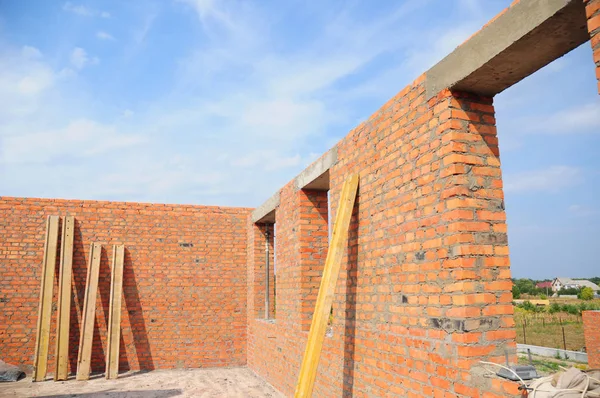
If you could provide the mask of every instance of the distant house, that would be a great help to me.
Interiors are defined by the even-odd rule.
[[[557,277],[552,282],[552,290],[555,292],[563,289],[578,288],[589,287],[596,292],[600,289],[600,287],[591,281],[578,279],[574,279],[563,277]]]
[[[540,282],[536,284],[536,288],[543,289],[552,289],[552,281],[547,281],[545,282]]]

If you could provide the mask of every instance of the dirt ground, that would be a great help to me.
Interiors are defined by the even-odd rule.
[[[190,397],[215,398],[219,397],[260,398],[266,397],[273,398],[284,397],[269,384],[257,376],[247,368],[223,368],[221,369],[200,369],[155,371],[143,373],[135,372],[120,374],[118,380],[107,380],[101,375],[92,378],[88,381],[77,381],[73,378],[67,381],[61,382],[47,381],[34,384],[29,377],[18,382],[8,383],[0,383],[0,397],[44,397],[48,398],[73,397],[98,398],[102,397],[113,398],[145,398]]]

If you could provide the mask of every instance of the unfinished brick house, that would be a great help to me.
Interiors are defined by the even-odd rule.
[[[485,377],[479,361],[503,362],[507,350],[514,363],[516,348],[502,178],[493,102],[493,96],[591,39],[595,68],[600,90],[600,0],[519,0],[402,91],[257,209],[0,197],[0,359],[29,368],[33,359],[46,216],[53,214],[76,216],[70,363],[74,372],[89,243],[126,244],[120,364],[121,370],[247,366],[287,396],[294,393],[329,242],[329,219],[335,216],[342,183],[349,174],[359,173],[360,181],[345,254],[334,300],[331,332],[326,336],[313,395],[318,397],[387,396],[501,397],[518,395],[516,383]],[[104,371],[108,296],[108,258],[105,252],[102,258],[92,369]]]

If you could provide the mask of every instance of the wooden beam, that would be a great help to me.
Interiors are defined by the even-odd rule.
[[[102,245],[98,243],[91,243],[90,250],[86,282],[86,289],[82,317],[79,348],[77,366],[77,371],[76,380],[89,380],[91,364],[91,356],[95,317],[96,302]]]
[[[67,380],[68,376],[68,356],[69,336],[71,301],[72,267],[73,257],[74,223],[74,216],[66,216],[63,220],[59,275],[58,309],[57,316],[57,330],[54,381]]]
[[[295,398],[310,398],[312,394],[328,320],[331,309],[342,258],[347,244],[349,226],[354,206],[359,180],[359,176],[355,174],[348,177],[344,183],[337,212],[330,244],[326,260],[311,326],[295,392]]]
[[[108,348],[107,346],[108,356],[106,362],[106,379],[116,379],[118,376],[119,358],[121,313],[122,301],[123,270],[124,266],[124,245],[113,245],[113,251],[111,277],[110,300],[108,327]]]
[[[34,362],[33,381],[44,381],[47,371],[47,360],[51,321],[52,305],[53,287],[55,271],[57,251],[59,220],[59,216],[48,216],[46,224],[46,230],[44,250],[42,270],[37,329],[37,335]]]

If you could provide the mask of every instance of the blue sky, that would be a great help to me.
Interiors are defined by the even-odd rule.
[[[230,1],[226,0],[98,1],[0,0],[0,195],[250,206],[257,206],[425,70],[429,68],[509,4],[510,0],[396,1],[348,1]],[[600,276],[600,157],[600,108],[590,46],[588,42],[495,98],[504,177],[513,273],[515,277]]]

